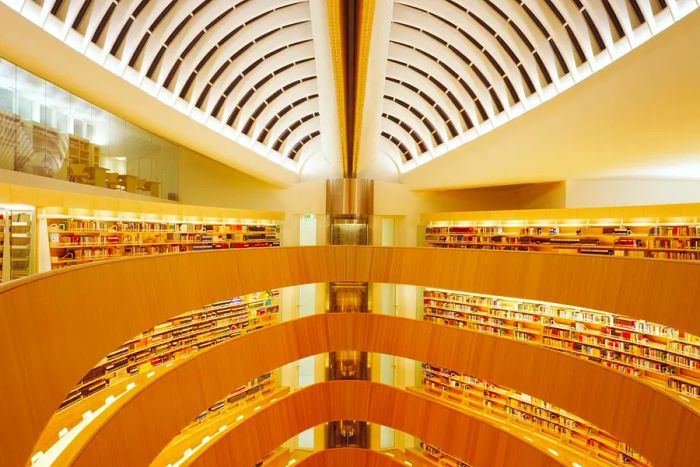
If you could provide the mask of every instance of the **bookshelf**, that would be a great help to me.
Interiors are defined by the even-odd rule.
[[[48,225],[49,245],[52,269],[89,262],[127,256],[137,256],[213,249],[246,248],[280,246],[280,225],[272,224],[214,223],[155,220],[135,220],[59,217],[48,217]]]
[[[526,251],[549,251],[562,253],[623,256],[683,260],[700,260],[700,204],[611,208],[567,209],[425,214],[421,217],[426,222],[425,239],[427,246],[442,248],[469,248]]]
[[[106,356],[82,378],[59,406],[59,411],[95,394],[118,382],[123,383],[133,376],[147,372],[157,366],[170,364],[178,359],[190,356],[195,352],[226,341],[232,338],[270,325],[275,322],[279,312],[279,290],[275,289],[246,295],[215,303],[200,309],[176,316],[165,322],[145,331],[127,342]]]
[[[0,168],[13,170],[15,167],[15,155],[17,151],[18,141],[20,130],[22,125],[21,120],[17,115],[4,111],[0,110]]]
[[[425,289],[424,294],[424,320],[465,328],[502,337],[524,341],[573,354],[632,376],[641,378],[653,385],[664,387],[683,396],[687,402],[700,399],[700,337],[666,326],[611,313],[561,305],[532,301],[433,289]]]
[[[231,429],[246,418],[275,403],[281,398],[289,394],[291,388],[279,386],[279,376],[280,370],[276,370],[271,373],[264,374],[213,404],[188,425],[165,446],[150,465],[170,465],[174,467],[197,464],[197,457]],[[285,455],[289,458],[290,452],[287,448],[274,450],[266,456],[260,465],[276,465],[285,466],[287,462],[279,458]]]
[[[622,464],[639,466],[650,465],[638,452],[613,436],[588,422],[549,403],[526,394],[466,375],[424,363],[422,367],[422,381],[425,392],[457,404],[464,410],[488,415],[504,423],[518,425],[524,427],[534,434],[547,436],[553,441],[579,452],[580,456],[593,456],[599,465],[615,465]],[[450,456],[431,446],[421,445],[421,449],[428,455],[440,459]],[[464,466],[459,460],[452,458],[450,465]]]
[[[95,162],[93,150],[94,145],[85,139],[77,137],[69,133],[68,138],[68,155],[70,164],[81,164],[88,166],[99,165],[99,157]]]
[[[195,356],[198,351],[218,345],[232,338],[252,332],[274,324],[279,312],[279,290],[275,289],[250,294],[218,302],[174,317],[138,335],[107,355],[80,380],[60,405],[34,447],[34,451],[48,454],[36,465],[48,465],[60,458],[65,459],[77,453],[54,435],[59,431],[84,430],[82,421],[87,413],[101,413],[105,407],[148,379],[175,369],[180,364]],[[198,426],[210,419],[220,420],[220,414],[266,396],[279,386],[279,375],[273,371],[259,376],[232,391],[223,399],[212,404],[192,421],[189,427]]]
[[[34,210],[21,208],[18,206],[8,205],[0,208],[0,283],[21,278],[33,273],[34,267],[34,257],[33,230]]]
[[[633,376],[642,378],[656,385],[662,384],[670,390],[696,399],[700,397],[700,337],[658,324],[608,313],[563,306],[469,294],[432,290],[426,290],[424,294],[424,319],[533,343],[561,351],[574,354]]]
[[[425,441],[419,441],[418,447],[413,449],[409,449],[406,451],[412,459],[424,465],[458,467],[471,467],[469,464],[443,451],[437,447],[424,442]]]

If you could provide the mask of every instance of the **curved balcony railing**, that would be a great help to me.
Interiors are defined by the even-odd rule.
[[[700,316],[692,312],[700,285],[700,263],[488,251],[432,250],[417,248],[359,247],[327,247],[300,247],[197,253],[111,261],[36,276],[0,287],[0,328],[5,335],[0,342],[0,360],[7,375],[2,415],[16,422],[3,428],[2,464],[22,465],[46,423],[73,385],[100,359],[133,336],[181,312],[236,295],[290,285],[332,281],[355,281],[412,284],[551,301],[629,315],[700,334]],[[661,430],[653,437],[628,422],[635,417],[619,411],[620,400],[609,406],[605,395],[589,408],[556,391],[579,394],[590,389],[583,380],[580,388],[546,389],[563,383],[527,387],[522,369],[511,365],[495,378],[485,369],[451,364],[431,356],[411,354],[411,358],[437,364],[534,394],[586,418],[638,447],[652,462],[663,464],[670,455],[683,457],[683,449],[664,455],[647,451],[681,424],[668,423],[670,413],[682,418],[690,412],[689,427],[696,412],[684,404],[627,377],[610,377],[611,372],[563,355],[562,368],[585,368],[606,384],[623,384],[635,405],[651,402],[650,393],[671,403]],[[453,330],[472,339],[468,344],[502,354],[504,347],[521,344],[513,353],[546,352],[527,345],[445,328],[431,325],[420,333],[448,336]],[[367,348],[361,340],[336,349],[350,348],[403,355],[385,348]],[[246,381],[242,381],[198,404],[196,411]],[[176,374],[202,360],[199,356],[171,373]],[[112,424],[127,411],[128,403],[109,420]],[[149,386],[150,393],[166,379],[162,377]],[[446,341],[442,339],[434,345],[447,349]],[[265,371],[281,366],[268,362]],[[419,341],[422,334],[411,334],[411,339]],[[215,348],[201,356],[219,352]],[[320,347],[316,353],[333,349]],[[286,329],[286,323],[273,328]],[[234,340],[220,347],[233,346]]]

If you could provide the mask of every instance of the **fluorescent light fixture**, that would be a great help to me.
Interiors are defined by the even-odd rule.
[[[576,462],[572,462],[572,467],[583,467],[582,465]]]
[[[32,456],[31,461],[32,464],[36,463],[43,455],[44,454],[43,451],[38,451],[37,453]]]
[[[202,444],[206,444],[209,440],[210,442],[211,437],[207,435],[202,438]]]
[[[404,460],[404,464],[405,464],[410,467],[410,466],[414,465],[412,463],[406,460]]]
[[[58,434],[59,438],[61,438],[65,436],[68,432],[68,428],[65,427],[61,429]]]
[[[131,382],[126,386],[126,390],[129,391],[135,388],[136,387],[136,383],[135,382]]]
[[[185,458],[185,459],[191,456],[193,452],[194,451],[190,448],[189,448],[185,450],[183,454],[183,458]]]
[[[218,430],[220,432],[226,431],[225,430],[229,427],[225,424],[221,426],[220,426]]]
[[[236,421],[238,422],[244,419],[244,415],[242,414],[240,415],[236,418]]]
[[[109,405],[113,403],[116,399],[117,398],[113,395],[109,395],[106,399],[105,397],[105,405]]]
[[[551,448],[548,448],[548,450],[551,454],[555,456],[559,456],[559,453],[555,450]]]
[[[287,466],[290,466],[296,463],[296,459],[291,459],[287,464]]]
[[[90,409],[82,414],[82,419],[85,420],[89,418],[93,415],[93,413]]]
[[[534,441],[531,437],[527,436],[523,436],[524,439],[530,442],[533,442]]]
[[[261,408],[261,406],[259,405],[255,407],[254,410],[255,411],[259,411]]]
[[[155,371],[151,371],[145,376],[148,378],[150,378],[154,376],[155,375]]]

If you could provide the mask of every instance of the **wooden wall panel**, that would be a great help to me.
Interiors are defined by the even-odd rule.
[[[355,467],[359,466],[368,467],[404,467],[404,464],[386,455],[374,450],[348,447],[349,448],[340,448],[326,449],[315,452],[294,464],[298,467]],[[214,449],[220,449],[218,444],[209,449],[210,451]]]
[[[333,351],[350,349],[394,355],[427,362],[509,387],[543,399],[589,421],[610,432],[637,449],[655,465],[664,466],[692,465],[697,459],[695,440],[700,439],[700,416],[678,398],[648,386],[634,378],[580,358],[530,344],[422,321],[377,314],[334,313],[316,315],[287,322],[238,338],[206,351],[158,379],[123,405],[92,440],[87,440],[76,461],[76,466],[95,466],[108,457],[121,465],[146,465],[186,425],[202,410],[237,386],[266,371],[307,356]]]
[[[364,420],[395,428],[418,437],[431,444],[439,446],[459,458],[473,465],[486,466],[554,466],[560,464],[533,445],[490,424],[479,421],[467,414],[429,397],[366,381],[332,381],[312,385],[299,390],[241,422],[201,453],[191,465],[201,467],[227,466],[246,467],[252,465],[277,446],[301,431],[327,421],[338,420]],[[363,463],[344,464],[333,463],[329,465],[367,465]],[[397,465],[395,461],[375,465]]]
[[[700,334],[700,315],[693,309],[700,300],[700,263],[625,258],[498,251],[377,247],[315,246],[200,252],[118,260],[86,265],[39,275],[0,286],[0,365],[5,376],[1,391],[4,402],[0,407],[0,418],[14,421],[0,428],[0,465],[21,465],[29,458],[31,447],[64,396],[89,368],[124,341],[178,313],[233,296],[271,288],[307,283],[348,280],[422,285],[556,302],[618,312]]]

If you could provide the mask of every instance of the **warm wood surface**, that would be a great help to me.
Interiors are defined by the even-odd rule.
[[[333,449],[326,449],[315,452],[295,464],[298,467],[355,467],[359,466],[368,467],[404,467],[404,464],[385,454],[370,449],[352,448],[335,448]],[[226,447],[220,447],[217,442],[217,445],[211,448],[209,455],[218,457],[219,453],[212,452]]]
[[[350,349],[400,356],[452,369],[541,398],[595,424],[636,448],[656,466],[691,466],[697,459],[696,439],[700,439],[700,416],[676,397],[659,391],[631,377],[586,360],[530,344],[422,321],[383,315],[355,313],[333,313],[316,315],[287,322],[238,338],[206,351],[156,380],[147,388],[138,393],[113,415],[92,440],[86,443],[76,462],[77,466],[94,466],[109,458],[117,465],[147,465],[169,441],[202,410],[237,386],[266,371],[307,356],[333,351]],[[424,417],[419,422],[439,431],[443,429]],[[449,451],[448,446],[436,444],[440,448]]]
[[[242,421],[193,461],[192,466],[251,466],[272,449],[299,432],[326,421],[346,419],[364,420],[395,428],[441,446],[447,451],[473,465],[486,466],[556,466],[558,462],[526,441],[430,398],[377,383],[365,381],[333,381],[315,384],[296,391],[273,405]],[[361,465],[397,465],[395,461],[346,463],[354,459],[340,455],[337,459],[340,463],[306,463],[310,465],[356,466]],[[375,454],[389,461],[388,456]]]
[[[557,302],[622,313],[700,334],[700,315],[694,311],[700,300],[700,263],[500,251],[423,249],[419,248],[322,246],[274,248],[189,253],[109,261],[43,274],[0,286],[0,364],[4,372],[0,418],[13,421],[0,427],[0,465],[22,465],[30,456],[32,446],[63,397],[94,364],[124,341],[174,315],[225,298],[271,288],[308,283],[347,280],[421,285]]]

